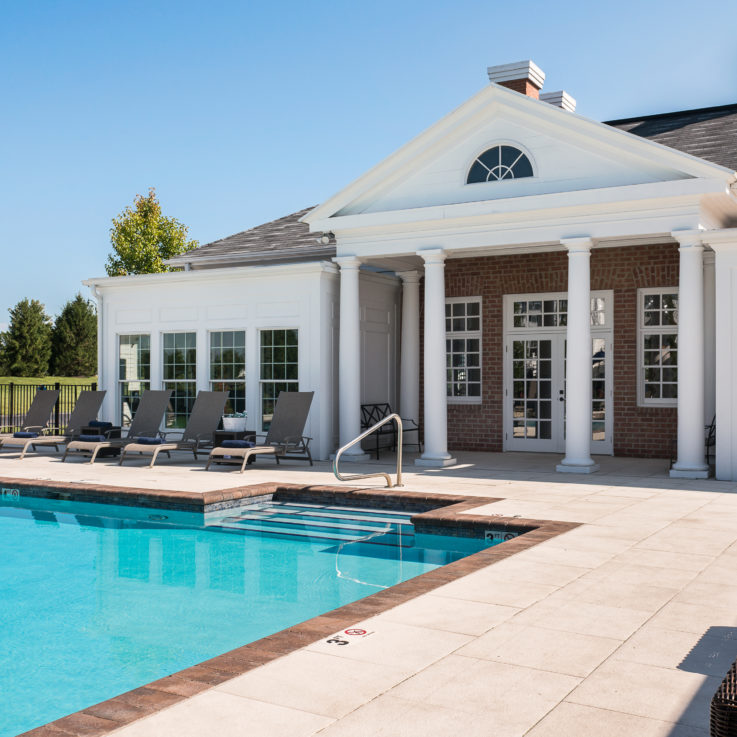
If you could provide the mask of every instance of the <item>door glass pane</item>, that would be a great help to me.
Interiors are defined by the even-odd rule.
[[[552,439],[552,424],[550,420],[552,409],[550,400],[552,389],[551,371],[552,367],[552,340],[522,340],[512,341],[512,368],[514,381],[512,387],[514,401],[512,407],[512,438],[525,440]],[[541,310],[541,303],[536,303],[535,307]]]
[[[606,441],[605,427],[606,415],[605,409],[606,365],[606,341],[602,338],[594,338],[592,342],[592,441]]]
[[[591,422],[592,441],[606,441],[606,373],[607,369],[606,358],[606,339],[594,337],[592,341],[592,399]],[[566,353],[567,341],[564,341],[564,353]],[[565,373],[565,362],[564,364],[564,375]]]

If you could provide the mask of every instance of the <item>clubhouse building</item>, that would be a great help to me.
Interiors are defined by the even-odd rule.
[[[267,426],[278,391],[296,389],[316,391],[307,429],[315,457],[324,458],[361,432],[361,404],[385,402],[423,427],[424,448],[416,463],[428,466],[452,466],[456,450],[550,452],[552,466],[562,472],[595,473],[598,455],[672,458],[671,476],[702,479],[711,472],[705,456],[705,427],[715,418],[714,472],[718,479],[737,480],[737,385],[733,363],[737,349],[737,104],[600,123],[576,114],[574,99],[564,91],[543,93],[544,73],[531,61],[488,68],[489,85],[323,204],[197,248],[169,262],[181,269],[172,273],[87,280],[99,303],[99,388],[108,390],[103,415],[124,423],[142,389],[173,388],[173,421],[183,424],[198,389],[228,388],[231,411],[248,411],[249,426],[261,433]],[[353,457],[366,457],[357,445]]]

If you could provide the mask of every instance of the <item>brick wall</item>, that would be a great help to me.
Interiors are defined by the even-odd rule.
[[[591,290],[614,290],[613,319],[614,367],[613,372],[614,454],[620,456],[649,457],[669,457],[673,451],[676,435],[676,408],[637,407],[637,288],[678,285],[678,251],[675,243],[652,246],[612,248],[593,250],[591,260]],[[503,297],[506,293],[567,292],[567,255],[563,251],[550,253],[446,260],[446,293],[448,297],[483,296],[482,401],[481,405],[448,405],[448,431],[449,449],[501,451],[503,432]]]

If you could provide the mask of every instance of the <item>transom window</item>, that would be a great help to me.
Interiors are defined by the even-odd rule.
[[[639,289],[639,329],[640,334],[638,395],[641,405],[677,406],[678,354],[678,288]]]
[[[467,178],[467,184],[500,180],[533,177],[533,170],[529,158],[521,151],[514,147],[506,145],[497,145],[484,152],[475,160],[470,169]]]
[[[481,401],[481,298],[453,298],[446,300],[446,359],[447,395],[451,401],[462,403],[477,403]]]
[[[210,332],[210,385],[212,391],[228,391],[229,394],[225,409],[225,414],[240,413],[245,412],[246,404],[245,361],[245,331],[232,330],[228,331],[216,331]]]
[[[567,326],[567,312],[568,302],[567,298],[542,298],[513,300],[513,328],[563,327]],[[604,297],[595,296],[591,298],[590,321],[592,328],[606,326],[606,301]]]
[[[132,418],[136,411],[144,390],[150,388],[150,335],[146,334],[119,335],[119,384],[121,415],[121,425],[125,427],[129,426]]]
[[[192,332],[163,334],[163,388],[173,390],[166,416],[166,426],[170,428],[184,428],[190,415],[196,396],[196,333]]]
[[[260,330],[260,367],[262,432],[269,429],[277,399],[281,391],[299,391],[298,370],[298,329]]]

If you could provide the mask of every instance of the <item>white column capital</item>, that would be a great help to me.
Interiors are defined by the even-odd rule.
[[[419,283],[420,279],[420,272],[416,270],[410,270],[404,271],[396,272],[396,275],[401,278],[403,284],[412,284]]]
[[[446,252],[441,248],[431,248],[433,249],[418,250],[415,255],[422,257],[425,262],[425,265],[432,265],[443,264],[447,256]]]
[[[564,238],[559,241],[566,248],[569,253],[584,252],[589,253],[593,245],[593,239],[588,236],[582,236],[580,237]]]
[[[702,233],[703,243],[711,247],[715,252],[732,251],[737,250],[737,228],[729,228],[710,231],[705,231]]]
[[[334,257],[333,261],[339,265],[342,270],[359,269],[362,263],[361,259],[355,256],[345,256]]]
[[[704,231],[699,229],[694,229],[692,230],[676,230],[671,232],[671,237],[675,239],[679,245],[679,250],[692,248],[696,249],[703,248],[703,243]]]

